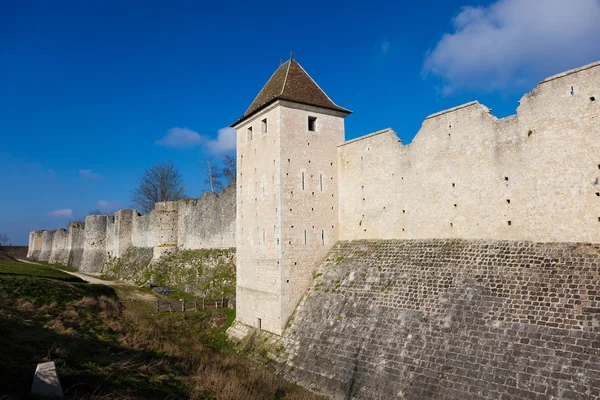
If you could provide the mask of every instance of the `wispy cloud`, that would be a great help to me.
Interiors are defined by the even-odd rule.
[[[222,153],[235,150],[236,146],[236,131],[231,128],[227,127],[218,130],[216,139],[208,136],[200,134],[188,128],[173,128],[169,130],[166,136],[159,140],[154,141],[157,145],[169,148],[190,148],[200,146],[204,146],[212,153]]]
[[[120,208],[120,203],[118,202],[112,202],[104,200],[100,200],[97,202],[97,206],[100,211],[107,213],[112,213],[116,211]]]
[[[600,48],[597,41],[600,16],[600,0],[579,0],[575,1],[553,0],[536,1],[526,0],[499,0],[486,7],[464,7],[453,19],[453,32],[444,34],[433,50],[426,55],[423,70],[425,75],[433,75],[443,79],[445,94],[452,94],[456,89],[501,90],[532,84],[550,75],[600,59]]]
[[[208,140],[207,143],[207,147],[214,153],[222,153],[234,150],[236,149],[237,137],[237,132],[233,128],[227,127],[219,129],[218,134],[216,139]]]
[[[48,213],[47,214],[49,217],[66,219],[69,218],[73,218],[74,216],[72,209],[57,209],[59,210],[55,210]]]
[[[186,128],[180,128],[176,127],[170,129],[165,137],[159,140],[156,140],[154,143],[160,146],[171,148],[188,148],[197,146],[203,143],[203,137],[196,132],[190,129]]]
[[[88,169],[80,169],[79,172],[82,179],[87,180],[94,180],[101,179],[103,175],[96,173],[92,170]]]
[[[380,49],[381,49],[382,54],[387,54],[390,48],[390,42],[386,39],[384,38],[381,43]]]

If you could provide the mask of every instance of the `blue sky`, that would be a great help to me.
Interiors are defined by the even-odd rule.
[[[390,126],[409,144],[426,115],[476,99],[492,108],[496,117],[514,114],[519,98],[547,76],[600,59],[597,28],[600,24],[600,0],[532,0],[395,2],[389,1],[304,1],[300,3],[263,2],[39,1],[5,0],[0,3],[0,233],[7,232],[13,244],[26,244],[30,229],[56,229],[96,208],[108,213],[129,206],[131,192],[144,168],[171,158],[183,174],[188,196],[199,197],[206,188],[199,165],[206,158],[234,152],[227,127],[243,113],[265,82],[290,51],[335,102],[355,112],[345,120],[347,140]]]

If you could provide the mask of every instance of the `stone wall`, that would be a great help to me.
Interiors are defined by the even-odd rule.
[[[435,114],[427,118],[411,144],[403,146],[390,128],[338,146],[338,165],[340,188],[340,239],[490,238],[541,241],[571,241],[600,242],[600,97],[600,62],[546,80],[521,99],[516,115],[501,119],[495,118],[487,107],[475,102]]]
[[[38,260],[41,252],[42,244],[42,230],[35,230],[30,232],[28,253],[27,257],[33,260]]]
[[[43,230],[41,237],[41,247],[39,256],[37,260],[42,261],[49,261],[52,251],[52,246],[53,236],[55,231],[51,231]]]
[[[600,290],[600,245],[576,243],[535,243],[523,241],[450,240],[396,240],[339,242],[317,270],[312,287],[300,304],[282,340],[285,350],[280,356],[289,376],[342,398],[378,399],[383,398],[425,399],[550,399],[598,398],[600,394]]]
[[[153,210],[150,214],[142,215],[136,212],[133,213],[132,232],[132,246],[140,248],[150,248],[154,247],[154,219],[155,211]]]
[[[85,224],[80,222],[69,222],[68,237],[68,241],[67,246],[69,253],[68,258],[67,265],[71,266],[80,267],[82,261],[84,248],[85,236]]]
[[[235,185],[230,185],[220,193],[207,192],[199,199],[187,199],[179,201],[178,220],[177,247],[181,249],[220,248],[226,248],[235,247],[236,215],[235,211],[236,189]]]
[[[62,228],[54,231],[52,242],[52,249],[51,254],[48,260],[48,263],[53,264],[61,264],[66,265],[68,261],[69,256],[68,245],[68,230]]]
[[[114,217],[105,215],[89,215],[85,218],[84,249],[80,269],[81,271],[91,273],[98,273],[102,272],[102,268],[107,256],[107,228],[110,228],[112,224],[111,220],[114,221]]]
[[[112,215],[91,215],[86,217],[86,223],[69,223],[69,230],[49,231],[31,231],[28,254],[29,258],[75,266],[88,273],[102,273],[106,260],[122,257],[131,247],[152,249],[155,262],[166,252],[178,249],[194,250],[199,249],[229,249],[235,247],[235,186],[230,186],[218,195],[213,193],[205,194],[201,199],[186,199],[173,202],[156,203],[156,209],[149,214],[143,216],[130,209],[119,210]]]

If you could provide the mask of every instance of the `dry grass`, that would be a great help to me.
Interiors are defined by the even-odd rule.
[[[35,365],[39,362],[52,360],[56,362],[66,398],[79,399],[270,399],[310,400],[321,398],[282,379],[272,371],[237,354],[225,337],[225,330],[234,318],[231,309],[193,313],[154,314],[152,302],[144,301],[145,296],[136,296],[132,287],[115,287],[119,295],[126,294],[125,308],[110,288],[27,276],[4,276],[0,277],[0,346],[4,350],[0,362],[0,394],[0,398],[27,398]]]

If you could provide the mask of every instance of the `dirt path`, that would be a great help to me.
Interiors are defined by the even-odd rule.
[[[139,288],[132,284],[124,282],[112,281],[103,280],[86,274],[68,271],[59,269],[61,271],[79,278],[91,284],[100,284],[126,290],[119,290],[120,296],[125,300],[130,300],[155,301],[157,297],[150,293],[141,292]],[[46,265],[22,259],[18,259],[18,261],[31,264],[41,265],[45,266]]]

